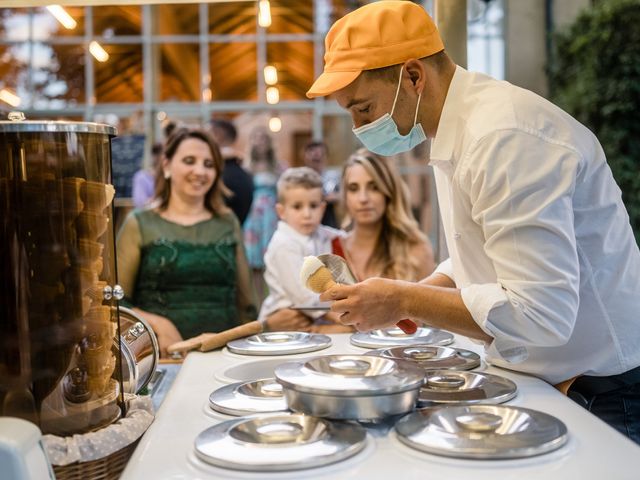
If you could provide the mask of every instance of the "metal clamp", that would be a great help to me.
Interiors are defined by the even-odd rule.
[[[140,322],[138,322],[132,326],[129,330],[128,333],[135,338],[137,338],[145,332],[145,326]]]
[[[108,285],[103,288],[103,299],[106,300],[111,300],[113,297],[113,288],[110,286]]]
[[[123,288],[119,285],[114,285],[113,290],[113,297],[117,300],[122,300],[124,297],[124,292]]]

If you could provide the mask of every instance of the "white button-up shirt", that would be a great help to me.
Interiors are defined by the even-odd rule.
[[[305,256],[332,253],[332,239],[343,234],[343,232],[320,224],[312,235],[307,236],[300,233],[284,222],[280,221],[265,253],[265,272],[264,277],[270,293],[261,306],[259,320],[264,322],[268,315],[278,310],[295,306],[317,306],[319,302],[318,295],[307,289],[300,280],[300,272]],[[326,312],[320,311],[308,311],[304,313],[313,318],[320,318]]]
[[[640,364],[640,256],[621,197],[599,142],[588,129],[550,102],[528,91],[458,67],[451,83],[431,150],[431,163],[434,168],[440,209],[450,257],[436,270],[453,278],[474,321],[495,340],[486,348],[488,362],[535,375],[555,384],[580,374],[602,376],[622,373]]]

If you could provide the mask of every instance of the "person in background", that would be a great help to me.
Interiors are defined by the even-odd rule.
[[[158,170],[161,168],[163,147],[161,143],[155,143],[151,149],[152,159],[151,166],[147,168],[141,169],[134,174],[132,182],[132,197],[134,208],[141,208],[149,204],[154,197],[156,178],[158,174]]]
[[[402,280],[416,281],[422,279],[432,272],[435,266],[432,248],[428,239],[421,231],[411,212],[408,189],[397,173],[385,159],[365,149],[359,149],[349,158],[344,166],[342,176],[341,195],[346,214],[343,224],[348,233],[344,238],[338,239],[339,245],[334,247],[334,251],[345,258],[358,281],[373,277],[379,277]]]
[[[259,128],[252,131],[249,140],[249,149],[250,169],[253,175],[254,187],[254,196],[249,215],[244,224],[244,237],[248,260],[253,273],[254,287],[258,295],[259,302],[265,298],[265,291],[263,278],[264,266],[264,257],[269,242],[277,226],[278,219],[275,208],[277,197],[276,187],[279,171],[278,163],[276,159],[271,137],[265,129]]]
[[[249,213],[253,198],[253,179],[250,173],[245,170],[242,166],[242,158],[234,148],[237,138],[237,131],[232,122],[222,119],[213,119],[211,122],[211,132],[214,139],[220,147],[221,154],[224,160],[224,168],[222,176],[224,185],[230,190],[230,195],[225,198],[226,204],[235,214],[241,225],[244,223]]]
[[[337,228],[338,224],[335,209],[335,204],[338,200],[339,178],[335,171],[330,171],[326,170],[327,164],[328,148],[324,142],[320,141],[312,141],[305,145],[304,152],[304,161],[306,166],[313,169],[322,176],[323,188],[326,205],[325,211],[322,220],[322,224],[330,227]]]
[[[241,228],[235,216],[224,204],[221,175],[224,164],[218,148],[206,131],[178,128],[167,141],[161,175],[158,180],[155,203],[148,208],[135,210],[128,215],[117,237],[117,264],[119,281],[125,292],[125,305],[132,307],[149,322],[158,337],[162,356],[166,353],[167,346],[180,340],[206,332],[219,332],[256,318],[248,267],[243,246]]]
[[[326,312],[308,309],[298,318],[298,322],[282,324],[276,321],[277,317],[268,318],[274,312],[294,306],[303,307],[313,307],[318,305],[318,295],[307,289],[300,281],[299,275],[305,256],[332,253],[332,240],[342,235],[341,231],[319,224],[326,205],[323,197],[322,178],[316,171],[307,167],[285,169],[277,184],[278,199],[276,210],[280,220],[276,231],[270,241],[264,258],[266,268],[264,277],[270,293],[260,308],[259,320],[264,323],[267,330],[308,330],[315,319],[319,322]],[[327,318],[333,324],[336,318]]]
[[[443,328],[484,342],[488,363],[539,377],[558,388],[621,433],[640,443],[640,330],[637,317],[640,310],[640,254],[624,204],[601,145],[591,131],[555,105],[529,91],[458,66],[448,57],[436,26],[423,7],[408,1],[380,1],[363,6],[338,20],[326,35],[325,69],[307,93],[309,97],[332,95],[339,105],[350,112],[356,136],[368,149],[387,156],[404,152],[431,138],[430,161],[434,169],[440,210],[450,258],[419,284],[375,278],[350,286],[339,285],[328,290],[320,299],[333,300],[332,310],[342,314],[339,321],[366,330],[386,327],[406,317],[436,328]]]
[[[414,281],[425,277],[434,270],[434,260],[431,245],[427,237],[420,231],[417,223],[411,214],[407,187],[385,159],[361,148],[350,157],[342,170],[341,199],[347,215],[343,222],[348,234],[334,237],[332,241],[331,252],[343,257],[358,281],[377,276],[394,279]],[[300,311],[284,308],[270,314],[267,325],[283,330],[296,329],[301,325],[312,331],[327,333],[353,331],[351,327],[340,325],[312,325],[310,320]],[[329,320],[336,319],[329,315]]]

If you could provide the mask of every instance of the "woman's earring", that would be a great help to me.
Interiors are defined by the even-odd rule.
[[[170,179],[170,173],[169,171],[165,171],[164,173],[164,177],[166,180]]]

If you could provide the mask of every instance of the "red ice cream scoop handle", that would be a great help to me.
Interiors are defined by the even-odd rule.
[[[408,319],[404,319],[397,322],[396,326],[400,328],[404,333],[408,334],[412,334],[416,333],[417,329],[417,324],[412,321]]]

